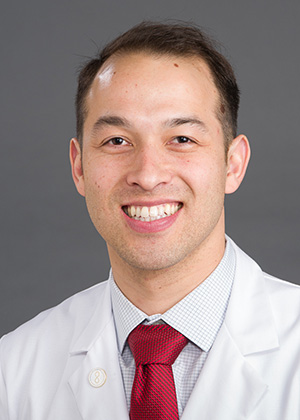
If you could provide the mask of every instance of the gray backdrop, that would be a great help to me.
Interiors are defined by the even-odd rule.
[[[0,21],[1,63],[0,69],[1,87],[1,250],[0,335],[16,327],[42,310],[54,305],[70,295],[107,277],[109,266],[104,242],[95,231],[88,217],[83,198],[77,194],[72,183],[68,161],[68,141],[76,133],[73,103],[78,65],[86,58],[94,54],[99,46],[143,19],[178,19],[192,21],[202,26],[223,43],[227,55],[234,65],[242,92],[239,131],[248,134],[252,147],[252,159],[246,178],[240,190],[226,199],[227,211],[227,231],[243,249],[256,259],[265,270],[296,283],[300,283],[299,242],[299,167],[300,143],[299,139],[300,9],[300,0],[288,1],[225,1],[127,0],[118,1],[16,0],[2,4]]]

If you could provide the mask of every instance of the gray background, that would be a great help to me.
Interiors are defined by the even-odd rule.
[[[83,199],[75,191],[71,178],[68,161],[68,141],[76,133],[73,103],[75,93],[77,69],[84,59],[94,54],[99,46],[143,19],[178,19],[196,22],[224,44],[226,54],[234,65],[242,92],[239,131],[248,134],[252,147],[252,159],[246,178],[240,190],[226,199],[227,211],[227,231],[243,249],[256,259],[265,270],[296,283],[300,283],[299,270],[299,161],[300,147],[299,134],[300,0],[290,1],[218,1],[124,0],[107,2],[103,0],[67,1],[16,0],[2,3],[0,20],[1,64],[1,122],[1,250],[0,335],[14,328],[44,309],[54,305],[75,292],[106,278],[109,267],[105,246],[89,220]]]

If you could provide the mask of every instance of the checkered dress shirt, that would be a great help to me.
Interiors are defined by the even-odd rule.
[[[116,284],[110,272],[110,276],[112,305],[118,344],[120,366],[123,378],[125,394],[129,411],[131,394],[135,371],[135,364],[133,356],[127,342],[128,335],[140,323],[148,324],[163,322],[168,324],[188,338],[189,342],[179,355],[172,367],[173,371],[177,397],[179,417],[181,416],[191,394],[206,359],[224,320],[231,292],[235,271],[235,252],[231,244],[227,242],[224,255],[220,263],[211,275],[195,289],[179,302],[163,314],[148,316],[136,307],[125,297]]]

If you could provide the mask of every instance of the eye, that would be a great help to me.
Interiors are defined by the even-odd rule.
[[[110,153],[115,154],[124,153],[129,151],[132,149],[132,145],[130,141],[122,137],[116,136],[115,137],[107,138],[101,145],[101,150],[106,153]]]
[[[178,136],[174,138],[173,139],[171,142],[173,144],[191,144],[196,143],[193,140],[188,137],[184,136]]]
[[[122,138],[120,137],[115,137],[113,138],[109,140],[108,140],[106,144],[110,144],[114,146],[120,146],[128,144],[129,143]]]
[[[175,138],[174,141],[175,142],[182,144],[191,142],[192,140],[189,138],[185,136],[179,136]]]

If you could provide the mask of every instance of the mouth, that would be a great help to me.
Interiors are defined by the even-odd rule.
[[[161,219],[166,218],[173,215],[181,209],[184,203],[178,202],[170,203],[161,204],[153,206],[149,206],[127,205],[122,207],[122,209],[126,215],[132,219],[140,221],[147,222],[155,221]]]

